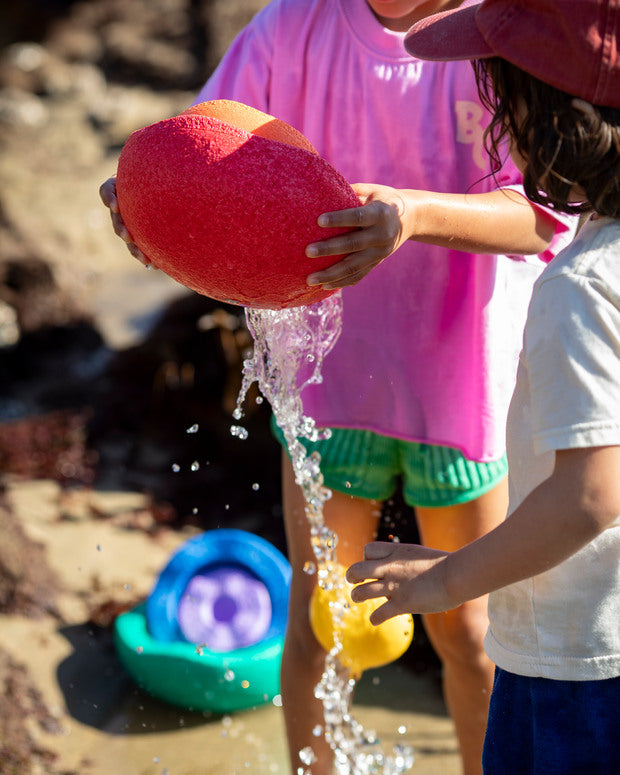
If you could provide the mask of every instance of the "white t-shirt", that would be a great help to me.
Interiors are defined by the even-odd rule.
[[[603,218],[588,222],[573,243],[551,262],[536,282],[528,314],[514,395],[510,406],[507,430],[511,514],[532,490],[552,474],[557,449],[620,445],[620,221]],[[500,667],[516,674],[563,680],[598,680],[620,675],[620,516],[613,525],[575,555],[549,571],[492,593],[489,606],[490,625],[485,644],[488,655]]]

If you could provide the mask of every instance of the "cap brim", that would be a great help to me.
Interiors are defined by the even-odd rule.
[[[486,42],[478,29],[475,16],[480,4],[475,4],[431,15],[412,26],[406,35],[404,45],[409,54],[417,58],[438,61],[481,59],[495,56],[494,52]]]

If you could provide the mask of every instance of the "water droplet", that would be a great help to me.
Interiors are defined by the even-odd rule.
[[[272,704],[276,707],[282,707],[282,698],[280,694],[278,694],[274,696],[272,700]]]
[[[393,748],[393,763],[396,768],[395,772],[404,773],[413,766],[415,758],[413,748],[410,746],[397,744]]]
[[[247,429],[241,426],[233,425],[230,428],[230,432],[232,436],[239,438],[242,440],[246,440],[249,436]]]
[[[173,472],[178,473],[181,469],[179,464],[175,463],[171,466]]]
[[[316,571],[316,566],[313,562],[309,561],[306,561],[303,567],[303,570],[305,574],[309,575],[313,575]]]
[[[252,489],[255,491],[257,491],[261,488],[260,487],[259,483],[253,483],[252,485]]]
[[[321,725],[318,724],[313,728],[312,733],[315,737],[318,737],[322,735],[323,731],[323,729]]]
[[[227,682],[231,682],[235,678],[235,674],[232,670],[228,669],[227,669],[224,674],[224,678]]]
[[[196,423],[186,429],[186,434],[193,434],[197,433],[199,429],[199,425]]]
[[[198,471],[200,469],[200,465],[198,461],[194,461],[191,465],[191,467],[190,467],[192,472]]]
[[[136,653],[141,654],[143,653],[143,647],[141,646],[137,646],[135,650],[136,650]]]
[[[314,763],[316,760],[316,756],[313,750],[309,745],[299,751],[299,757],[303,764],[309,765]]]

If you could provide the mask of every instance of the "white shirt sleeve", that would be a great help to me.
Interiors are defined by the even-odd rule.
[[[524,353],[529,375],[535,450],[539,454],[551,450],[620,444],[620,309],[606,282],[602,282],[596,275],[562,272],[542,281],[532,301],[524,343]]]

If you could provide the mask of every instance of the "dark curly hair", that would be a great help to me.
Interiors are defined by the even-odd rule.
[[[590,105],[541,81],[501,58],[474,61],[474,67],[481,98],[493,117],[485,135],[485,145],[496,165],[501,165],[499,147],[507,138],[525,160],[524,190],[530,200],[563,212],[576,214],[594,211],[600,214],[620,219],[620,109]],[[582,201],[573,201],[576,189]]]

